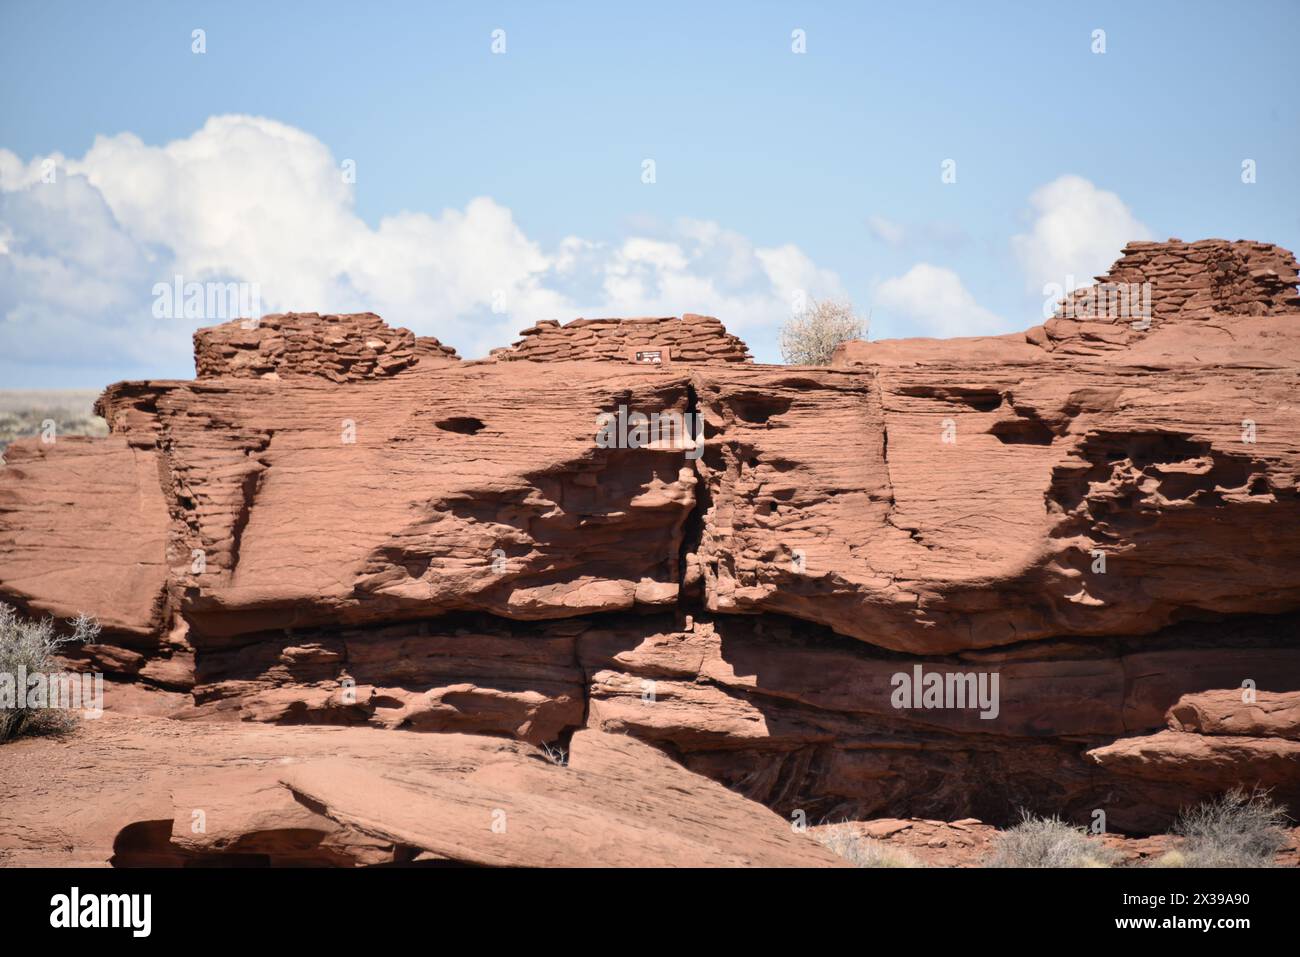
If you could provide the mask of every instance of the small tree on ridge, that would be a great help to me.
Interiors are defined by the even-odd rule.
[[[841,343],[866,337],[867,322],[855,314],[851,301],[811,300],[805,312],[790,319],[781,330],[780,343],[783,360],[788,364],[803,365],[828,365],[836,349]]]

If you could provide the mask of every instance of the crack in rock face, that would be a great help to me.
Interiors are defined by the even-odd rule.
[[[104,629],[97,642],[68,652],[69,666],[108,674],[110,716],[149,715],[193,735],[194,767],[216,751],[202,729],[221,721],[289,736],[326,724],[418,749],[420,740],[470,741],[479,782],[492,778],[497,747],[542,829],[567,819],[563,759],[578,746],[644,781],[681,774],[700,792],[698,814],[745,815],[753,803],[818,820],[922,817],[1008,823],[1020,807],[1084,821],[1100,807],[1113,828],[1146,834],[1167,827],[1178,808],[1236,785],[1270,787],[1278,800],[1300,810],[1300,739],[1293,713],[1300,688],[1300,406],[1300,310],[1294,257],[1270,243],[1132,243],[1092,294],[1074,293],[1048,323],[1013,336],[843,343],[829,367],[763,366],[713,317],[543,321],[485,360],[472,361],[372,315],[285,314],[198,331],[195,380],[116,383],[98,400],[109,437],[14,442],[0,471],[0,599],[30,614],[95,615]],[[433,834],[395,811],[414,789],[437,786],[437,801],[479,800],[473,782],[332,765],[309,747],[291,772],[260,771],[229,786],[266,807],[219,840],[182,838],[180,807],[135,806],[111,835],[120,862],[192,862],[222,853],[259,861],[332,863],[499,862],[470,838]],[[699,423],[688,439],[597,440],[614,414]],[[1109,284],[1143,288],[1144,323],[1096,312]],[[111,722],[96,746],[112,754],[114,736],[169,734]],[[771,838],[770,860],[796,860],[808,848]],[[1000,699],[981,713],[962,690],[993,687]],[[611,831],[633,826],[612,796],[603,806]],[[557,863],[540,837],[527,861]],[[595,770],[582,780],[606,794],[612,785]],[[590,744],[626,735],[627,748]]]

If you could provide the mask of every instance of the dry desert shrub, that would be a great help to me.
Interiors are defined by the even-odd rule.
[[[64,645],[93,641],[100,629],[95,621],[83,615],[72,621],[72,634],[58,635],[53,618],[36,621],[28,621],[19,616],[13,607],[0,602],[0,676],[10,676],[15,697],[11,707],[7,701],[0,708],[0,744],[24,734],[50,733],[69,729],[73,719],[70,713],[61,709],[28,707],[25,696],[26,688],[17,687],[20,675],[47,674],[58,669],[54,658]]]
[[[848,823],[839,823],[817,831],[813,834],[819,842],[855,867],[870,868],[911,868],[923,866],[914,856],[904,849],[893,847],[883,842],[858,834]]]
[[[1151,867],[1208,867],[1213,868],[1274,867],[1276,855],[1287,842],[1285,830],[1288,820],[1285,809],[1272,800],[1266,791],[1236,788],[1219,797],[1182,812],[1174,825],[1174,831],[1181,839],[1177,847],[1153,861]]]
[[[544,758],[550,763],[556,766],[563,767],[567,767],[568,763],[568,751],[562,746],[557,744],[553,745],[549,743],[541,743],[541,750]]]
[[[1056,816],[1044,817],[1021,811],[1021,822],[999,834],[995,840],[994,852],[987,866],[1002,868],[1088,868],[1113,866],[1118,858],[1117,853],[1104,845],[1100,839],[1089,836],[1086,830],[1066,823]]]
[[[841,343],[865,337],[867,323],[855,314],[851,303],[828,300],[812,300],[805,312],[789,320],[781,331],[780,342],[783,359],[787,364],[804,365],[829,365],[836,349]]]

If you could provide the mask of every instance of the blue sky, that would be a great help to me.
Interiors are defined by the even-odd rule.
[[[774,360],[781,305],[797,285],[815,296],[846,296],[872,318],[872,337],[1014,331],[1041,321],[1042,282],[1109,263],[1125,238],[1254,238],[1300,248],[1300,3],[970,3],[340,4],[8,2],[0,6],[0,169],[0,337],[0,387],[97,386],[118,377],[189,376],[188,336],[197,323],[150,316],[153,283],[172,277],[256,281],[272,309],[368,308],[476,356],[537,318],[624,313],[624,306],[717,312],[763,359]],[[356,161],[356,181],[341,192],[315,181],[326,162]],[[241,137],[226,123],[197,138],[213,116],[274,120]],[[55,154],[64,173],[56,184],[33,182],[35,163]],[[308,168],[290,184],[268,182],[265,171]],[[236,206],[245,211],[208,236],[205,226]],[[133,137],[92,155],[96,137]],[[1257,182],[1242,184],[1241,162],[1256,160]],[[943,160],[956,160],[957,182],[940,182]],[[506,289],[506,313],[491,311],[491,291]],[[505,29],[506,53],[491,53],[492,30]],[[791,52],[793,29],[806,31],[807,53]],[[193,29],[206,30],[206,53],[192,53]],[[1105,54],[1091,52],[1095,29],[1105,30]],[[654,159],[655,183],[642,183],[643,160]],[[330,208],[333,225],[313,223],[314,210]],[[160,163],[157,150],[188,141]]]

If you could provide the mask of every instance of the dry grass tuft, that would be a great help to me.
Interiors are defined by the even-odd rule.
[[[988,866],[1002,868],[1102,868],[1114,866],[1120,855],[1103,844],[1100,838],[1089,836],[1086,829],[1073,826],[1061,820],[1057,816],[1047,817],[1037,816],[1022,810],[1020,822],[997,836]]]
[[[893,847],[883,842],[859,834],[847,823],[840,823],[815,831],[814,836],[822,844],[855,867],[870,868],[913,868],[922,866],[921,862],[905,849]]]

